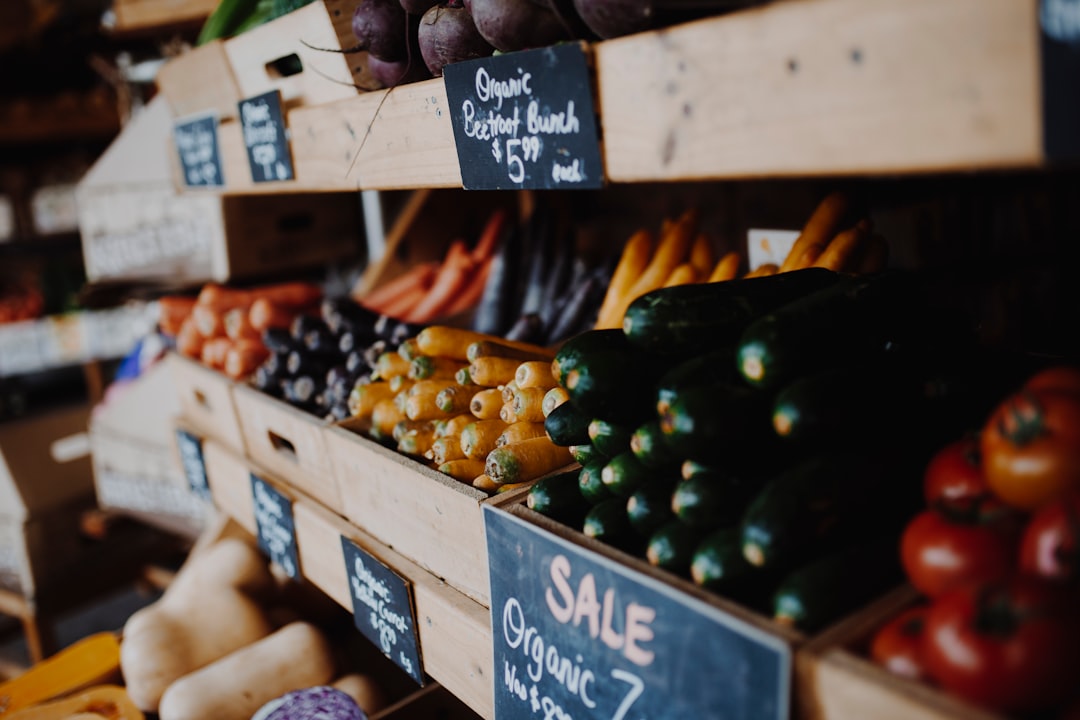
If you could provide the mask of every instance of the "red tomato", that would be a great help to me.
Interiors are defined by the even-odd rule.
[[[957,586],[971,582],[984,582],[1005,578],[1013,572],[1017,550],[1018,524],[1016,514],[993,498],[986,496],[941,502],[916,516],[906,527],[901,540],[901,559],[910,583],[931,599]]]
[[[880,628],[873,638],[870,649],[870,655],[873,660],[894,674],[913,679],[921,679],[925,674],[921,656],[922,648],[924,624],[928,606],[923,605],[907,609]]]
[[[1075,611],[1076,594],[1039,579],[1017,576],[1009,581],[987,585],[972,584],[946,594],[935,600],[927,613],[924,631],[923,658],[926,672],[947,690],[978,704],[1002,712],[1025,712],[1059,707],[1074,694],[1077,665],[1080,660],[1080,627]]]
[[[1071,581],[1080,579],[1080,493],[1073,493],[1043,506],[1031,519],[1023,534],[1020,547],[1020,569],[1024,572],[1054,580]]]
[[[1073,489],[1080,489],[1080,394],[1065,391],[1024,389],[1006,399],[991,415],[982,432],[981,447],[984,475],[991,490],[1006,503],[1029,512]]]
[[[988,490],[982,474],[979,453],[979,442],[977,437],[968,437],[945,446],[932,457],[924,473],[924,494],[928,506],[941,499],[949,500],[986,494]]]
[[[1080,393],[1080,368],[1069,366],[1054,366],[1041,371],[1032,376],[1024,385],[1024,389],[1035,390],[1049,390],[1076,393]]]

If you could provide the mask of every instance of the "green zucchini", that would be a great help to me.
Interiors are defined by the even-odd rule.
[[[686,459],[680,464],[680,474],[683,479],[687,480],[698,474],[703,473],[720,472],[717,469],[698,461]]]
[[[728,467],[732,458],[762,447],[773,436],[769,423],[771,403],[768,397],[750,388],[724,383],[719,383],[705,387],[694,388],[678,395],[665,413],[660,415],[660,425],[666,445],[676,456],[702,461],[713,461]]]
[[[606,463],[608,456],[601,453],[590,443],[569,446],[570,453],[574,460],[583,466],[595,462],[602,464]]]
[[[656,473],[643,465],[637,459],[631,452],[626,451],[610,459],[601,471],[601,478],[604,485],[612,494],[618,497],[627,498],[639,488],[649,483],[655,478]]]
[[[558,365],[557,381],[566,389],[571,401],[595,418],[616,419],[635,426],[639,420],[652,414],[654,385],[669,363],[655,355],[634,348],[618,330],[615,337],[607,336],[606,346],[600,349],[581,351],[565,360],[573,360],[572,366],[565,363]],[[558,354],[552,368],[560,361]],[[587,336],[587,332],[574,340]]]
[[[602,482],[601,475],[605,463],[604,462],[585,464],[578,473],[578,484],[580,493],[587,502],[594,505],[611,498],[612,494]]]
[[[587,444],[590,440],[588,430],[591,417],[583,413],[573,402],[566,402],[553,410],[544,420],[544,427],[548,436],[554,444],[565,447]]]
[[[734,341],[747,324],[758,316],[803,296],[834,284],[842,275],[820,268],[810,268],[766,277],[736,280],[719,283],[703,283],[664,288],[650,292],[634,300],[624,314],[623,331],[635,346],[660,354],[690,356],[721,347]]]
[[[770,581],[768,574],[749,564],[742,555],[740,529],[736,526],[712,531],[702,539],[695,549],[690,564],[690,577],[698,585],[738,601],[757,605],[776,584]]]
[[[558,384],[565,386],[566,374],[577,367],[578,363],[584,358],[606,350],[625,347],[625,337],[620,329],[609,329],[588,331],[569,339],[561,346],[552,362],[552,374]]]
[[[531,487],[526,500],[527,506],[534,511],[553,518],[569,526],[579,527],[590,506],[581,493],[578,487],[578,471],[571,471],[541,478]]]
[[[679,519],[688,525],[708,529],[726,527],[738,522],[755,491],[762,484],[734,475],[717,470],[698,474],[677,484],[671,496],[671,509]]]
[[[611,458],[630,450],[630,444],[632,433],[632,429],[624,425],[599,419],[592,419],[588,425],[588,436],[595,449]]]
[[[663,414],[674,400],[681,394],[693,388],[715,384],[719,382],[727,382],[733,384],[741,384],[741,379],[736,370],[734,343],[728,347],[691,358],[677,364],[663,374],[657,384],[656,401],[656,409],[659,414]]]
[[[779,585],[773,599],[773,618],[807,633],[816,632],[839,620],[845,615],[861,607],[903,580],[893,543],[872,543],[839,551],[817,559],[789,574]]]
[[[634,530],[643,536],[648,536],[660,526],[674,518],[671,508],[672,482],[668,480],[644,485],[632,494],[627,501],[626,510],[629,521]]]
[[[650,537],[646,549],[646,558],[650,564],[683,576],[689,576],[689,568],[696,548],[702,539],[703,533],[699,530],[688,526],[676,519],[667,522],[656,529]]]
[[[592,507],[587,513],[582,525],[582,532],[587,536],[619,549],[629,552],[635,552],[642,544],[631,526],[626,511],[626,501],[621,498],[609,498]]]
[[[858,364],[869,358],[906,345],[913,335],[926,330],[919,299],[910,280],[901,275],[888,274],[858,278],[849,278],[783,306],[751,323],[740,336],[737,349],[737,367],[744,378],[755,387],[776,388],[798,377],[824,368]]]
[[[638,427],[631,436],[629,444],[631,451],[643,465],[654,470],[670,471],[679,467],[679,457],[672,452],[666,445],[658,420],[653,420]]]
[[[805,460],[768,481],[747,507],[741,521],[743,555],[754,566],[766,568],[790,568],[805,560],[807,556],[843,537],[861,517],[884,520],[885,512],[872,513],[871,498],[876,495],[884,505],[895,493],[888,487],[892,481],[877,465],[855,455],[825,454]]]

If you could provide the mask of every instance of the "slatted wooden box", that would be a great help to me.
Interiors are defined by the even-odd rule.
[[[342,514],[354,524],[482,605],[487,606],[490,600],[487,555],[481,507],[487,504],[502,506],[520,501],[529,490],[522,488],[491,497],[482,492],[342,427],[332,427],[325,430],[326,442],[338,481]]]
[[[350,612],[352,605],[341,542],[341,536],[347,537],[412,584],[422,664],[425,672],[483,717],[492,717],[492,675],[491,631],[487,609],[454,589],[293,486],[276,477],[272,471],[238,454],[211,438],[203,438],[203,452],[208,483],[215,504],[251,534],[257,532],[250,480],[252,471],[292,501],[296,544],[301,572],[305,579]],[[191,429],[181,419],[179,426]]]
[[[920,598],[916,590],[904,585],[861,611],[824,632],[800,649],[796,663],[799,686],[799,716],[808,720],[837,720],[851,718],[873,718],[884,720],[1004,720],[1001,716],[973,706],[926,683],[914,681],[894,675],[876,664],[867,655],[867,647],[875,632],[904,609],[913,605]]]
[[[194,360],[172,352],[166,359],[178,399],[180,412],[186,420],[203,434],[211,437],[242,453],[246,450],[233,395],[234,387],[238,384],[227,376]]]

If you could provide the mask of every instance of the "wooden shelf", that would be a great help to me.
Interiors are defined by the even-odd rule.
[[[898,4],[889,0],[804,0],[771,3],[760,8],[593,44],[598,111],[608,182],[688,181],[759,177],[919,174],[979,170],[1041,169],[1050,165],[1044,137],[1043,58],[1037,0],[919,0]],[[252,184],[239,128],[229,121],[221,125],[220,136],[228,192],[248,193],[461,187],[461,180],[444,83],[441,78],[321,104],[296,106],[287,112],[297,180],[277,183]],[[1080,91],[1074,90],[1064,104],[1080,104]]]

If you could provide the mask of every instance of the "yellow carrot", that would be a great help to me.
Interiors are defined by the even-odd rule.
[[[413,359],[409,364],[408,374],[413,380],[436,379],[454,380],[457,371],[466,366],[466,364],[451,358],[422,355]]]
[[[489,388],[478,392],[473,395],[470,402],[469,410],[477,419],[489,419],[498,418],[503,403],[501,390],[494,388]]]
[[[482,460],[488,453],[496,447],[497,439],[508,425],[500,420],[479,420],[468,425],[461,431],[461,448],[466,457]]]
[[[868,234],[868,227],[862,223],[837,234],[824,249],[814,265],[838,272],[856,269],[861,261],[861,252],[865,245],[865,240]]]
[[[664,282],[662,287],[672,287],[682,285],[697,283],[697,272],[693,265],[689,263],[683,263],[674,269]]]
[[[545,418],[556,408],[568,400],[569,400],[569,394],[565,388],[557,386],[548,391],[545,395],[542,401],[542,408]]]
[[[536,387],[520,387],[514,395],[513,406],[515,422],[525,421],[530,422],[543,422],[544,418],[542,407],[543,398],[546,392],[544,389]]]
[[[421,331],[416,337],[417,344],[423,354],[451,358],[461,361],[471,361],[468,351],[473,343],[496,343],[502,346],[532,352],[545,353],[545,349],[531,343],[509,340],[495,336],[460,328],[445,326],[429,326]]]
[[[536,360],[543,360],[550,361],[555,355],[555,351],[539,346],[531,346],[525,343],[506,344],[512,341],[495,340],[474,342],[467,347],[467,359],[470,363],[480,357],[495,356],[517,359],[521,361]]]
[[[741,264],[741,255],[736,251],[730,251],[719,260],[708,278],[707,282],[720,282],[735,279],[738,275],[738,271]]]
[[[514,380],[519,388],[541,388],[545,390],[557,386],[552,373],[550,361],[532,361],[522,362],[515,371]]]
[[[480,357],[469,366],[469,374],[473,383],[485,387],[495,387],[509,383],[514,379],[517,368],[521,362],[514,359],[495,357]]]
[[[477,386],[464,386],[455,384],[443,389],[436,395],[436,405],[443,411],[454,415],[469,412],[471,407],[471,401],[477,390]]]
[[[445,436],[434,439],[429,450],[425,455],[429,459],[433,461],[436,465],[440,465],[450,461],[462,459],[466,457],[461,448],[460,438],[458,436],[448,437]]]
[[[632,286],[619,307],[619,315],[620,324],[626,309],[633,300],[646,293],[659,288],[675,268],[686,260],[692,241],[697,220],[697,211],[688,209],[675,223],[670,231],[659,242],[657,249],[645,270]]]
[[[494,449],[488,455],[485,465],[486,474],[499,484],[522,482],[539,477],[571,463],[572,458],[567,448],[554,445],[546,436],[526,440]]]
[[[824,245],[836,234],[845,215],[847,215],[851,205],[851,200],[846,194],[839,192],[834,192],[821,201],[807,222],[779,269],[784,272],[791,270],[796,263],[800,260],[807,246],[816,244]]]
[[[622,327],[622,314],[617,311],[624,297],[648,265],[653,252],[654,241],[651,233],[646,230],[640,230],[627,241],[611,279],[599,312],[595,329]]]
[[[476,459],[467,458],[459,460],[449,461],[438,466],[439,471],[463,482],[470,483],[478,476],[484,473],[485,465],[484,461]]]
[[[760,266],[746,275],[745,278],[763,277],[773,275],[780,271],[777,265],[772,263],[767,263]]]
[[[499,436],[496,441],[496,446],[498,447],[545,435],[545,430],[543,422],[536,422],[520,421],[507,426]]]
[[[365,418],[370,417],[377,403],[383,400],[393,399],[394,393],[387,382],[382,382],[374,382],[354,387],[348,399],[348,406],[351,414],[355,417]]]
[[[689,253],[689,261],[696,271],[698,276],[705,277],[711,272],[714,266],[714,259],[711,244],[708,237],[703,233],[699,233],[695,239]]]

